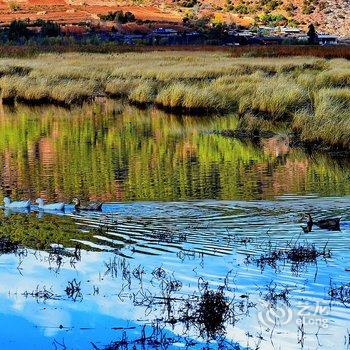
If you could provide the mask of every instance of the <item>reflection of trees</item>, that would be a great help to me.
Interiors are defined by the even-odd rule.
[[[287,192],[302,193],[311,191],[326,194],[341,194],[350,192],[346,179],[349,175],[348,166],[320,155],[310,158],[301,151],[289,148],[287,141],[281,137],[263,141],[261,149],[253,144],[206,133],[210,130],[234,129],[238,123],[235,117],[179,117],[163,113],[155,109],[142,110],[109,102],[105,104],[88,105],[70,110],[50,106],[42,107],[31,107],[19,106],[14,110],[4,109],[0,115],[1,133],[0,144],[1,182],[3,190],[11,187],[14,198],[33,188],[32,198],[40,194],[49,199],[63,199],[68,200],[77,195],[90,199],[113,200],[167,200],[201,198],[242,199],[262,198]]]

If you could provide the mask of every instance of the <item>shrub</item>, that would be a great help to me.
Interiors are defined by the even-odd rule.
[[[20,10],[21,8],[19,4],[17,2],[11,1],[9,4],[9,6],[11,10],[11,11],[15,12]]]
[[[267,13],[260,16],[259,17],[260,21],[264,24],[273,25],[284,25],[288,23],[288,21],[286,17],[284,15],[280,14]]]
[[[194,7],[198,2],[198,0],[179,0],[178,2],[179,6],[190,8]]]

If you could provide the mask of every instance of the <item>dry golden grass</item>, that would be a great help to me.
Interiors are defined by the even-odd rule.
[[[108,95],[116,97],[125,97],[129,96],[130,92],[138,86],[143,81],[140,79],[128,79],[114,78],[107,80],[107,81],[105,85],[105,91]]]
[[[297,110],[307,105],[310,101],[306,90],[291,79],[291,78],[283,76],[277,76],[279,77],[265,78],[254,85],[251,94],[246,94],[240,101],[239,108],[241,113],[251,109],[255,111],[266,113],[270,115],[274,118],[280,118],[287,115],[292,115]]]
[[[144,104],[153,103],[156,95],[156,84],[155,84],[151,81],[144,81],[141,83],[132,90],[131,91],[128,97],[130,101],[141,104]]]
[[[315,105],[314,114],[303,110],[295,114],[294,121],[294,128],[301,131],[301,137],[303,140],[312,142],[321,141],[331,145],[338,145],[346,147],[350,147],[350,88],[335,89],[329,88],[320,90],[315,96]]]

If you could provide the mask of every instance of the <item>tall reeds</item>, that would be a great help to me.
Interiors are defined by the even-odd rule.
[[[346,147],[350,147],[350,88],[334,88],[328,88],[326,89],[322,89],[315,94],[315,98],[314,113],[303,111],[296,113],[293,124],[295,129],[300,130],[301,134],[301,138],[305,141],[314,142],[318,141],[325,142],[330,145]]]

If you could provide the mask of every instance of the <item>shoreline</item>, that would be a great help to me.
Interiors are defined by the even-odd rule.
[[[212,130],[208,134],[218,135],[224,137],[236,139],[245,142],[247,141],[259,144],[262,140],[280,136],[287,136],[290,140],[289,146],[292,148],[301,148],[310,152],[314,151],[331,154],[336,157],[340,156],[350,156],[350,148],[339,145],[334,145],[320,141],[309,141],[301,139],[301,133],[291,129],[281,132],[277,131],[285,121],[277,121],[272,125],[273,132],[270,127],[257,129],[254,128],[250,129],[239,125],[237,129]],[[154,104],[143,104],[133,103],[124,98],[119,98],[108,96],[104,96],[105,100],[119,101],[123,102],[140,110],[144,110],[153,108],[177,116],[203,117],[218,116],[214,111],[174,109],[165,108],[160,105]],[[68,109],[81,106],[85,103],[92,104],[94,103],[103,104],[105,101],[100,101],[93,99],[81,101],[79,103],[67,104],[47,100],[35,101],[16,100],[8,101],[2,104],[9,106],[14,106],[18,103],[23,105],[36,107],[55,106]],[[240,121],[244,120],[245,116],[238,114]],[[231,113],[226,112],[221,115],[226,116]]]

